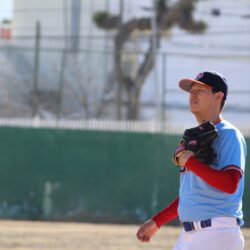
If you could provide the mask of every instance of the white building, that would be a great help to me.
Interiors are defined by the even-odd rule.
[[[166,106],[174,109],[166,109],[166,118],[173,122],[179,122],[177,114],[187,103],[186,96],[178,90],[177,84],[179,79],[183,77],[194,77],[197,73],[206,69],[212,69],[222,72],[229,82],[230,90],[238,91],[238,94],[229,94],[229,100],[228,109],[235,109],[246,111],[250,103],[249,93],[250,65],[250,0],[201,0],[197,2],[196,18],[204,20],[208,25],[208,31],[202,35],[192,35],[175,28],[171,31],[172,36],[163,42],[159,51],[157,66],[148,79],[142,91],[142,101],[153,105],[163,99]],[[38,20],[41,26],[41,47],[58,49],[63,48],[81,48],[87,51],[82,57],[80,70],[85,74],[94,71],[91,77],[80,76],[83,82],[93,78],[95,83],[92,87],[88,86],[95,95],[94,101],[98,100],[102,88],[100,87],[112,70],[112,54],[105,54],[105,50],[112,49],[112,40],[107,40],[108,33],[97,28],[92,20],[93,13],[100,10],[108,10],[114,13],[119,13],[119,1],[115,0],[36,0],[14,0],[13,45],[34,47],[35,28]],[[143,7],[152,7],[152,1],[124,0],[124,9],[123,18],[127,20],[134,17],[153,15],[149,12]],[[60,60],[56,59],[56,51],[48,50],[44,59],[47,63],[41,71],[46,72],[52,68],[57,78],[60,71]],[[155,118],[155,109],[149,108],[142,111],[142,118]],[[131,63],[135,68],[139,59],[131,58]],[[143,50],[143,42],[135,45],[138,50]],[[237,120],[248,121],[245,113]],[[73,68],[78,66],[76,60],[71,63]],[[188,116],[186,120],[193,121]],[[53,82],[60,81],[54,78]]]
[[[42,43],[46,46],[56,46],[57,48],[63,46],[68,46],[71,48],[78,48],[82,42],[83,44],[87,38],[93,35],[103,35],[102,31],[98,30],[92,21],[92,16],[95,11],[109,8],[107,0],[52,0],[54,1],[46,0],[14,0],[14,14],[13,37],[34,37],[36,33],[36,25],[39,21],[41,28],[41,34],[44,38]],[[23,42],[18,41],[18,45]]]
[[[250,2],[246,0],[233,1],[233,0],[206,0],[198,2],[196,12],[196,18],[204,20],[208,24],[208,28],[205,34],[201,35],[192,35],[175,28],[172,32],[172,37],[162,44],[160,51],[166,54],[158,57],[158,66],[155,74],[158,79],[161,90],[166,88],[166,92],[163,98],[168,106],[173,107],[170,109],[166,108],[166,117],[177,125],[184,121],[192,123],[194,122],[193,116],[187,112],[188,102],[186,93],[178,89],[178,81],[182,78],[193,78],[198,73],[204,70],[215,70],[221,72],[227,79],[229,86],[229,90],[228,103],[225,110],[224,115],[235,123],[244,123],[248,125],[250,121],[250,83],[249,85],[250,74]],[[152,101],[152,95],[157,96],[157,88],[152,94],[152,86],[146,85],[142,95]],[[165,82],[162,81],[160,72],[164,66],[163,71],[166,71]],[[153,73],[151,77],[151,83],[155,78]],[[166,60],[165,65],[163,59],[164,55]],[[157,98],[161,99],[161,95]]]

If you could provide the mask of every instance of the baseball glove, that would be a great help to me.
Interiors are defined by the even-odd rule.
[[[213,163],[215,159],[216,156],[211,145],[213,141],[218,135],[215,126],[209,121],[208,121],[196,127],[185,130],[184,134],[177,149],[173,156],[173,160],[174,164],[178,166],[178,159],[182,152],[187,151],[192,151],[195,155],[195,157],[204,163],[209,165]]]

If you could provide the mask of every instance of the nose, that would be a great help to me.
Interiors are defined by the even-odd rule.
[[[194,91],[190,91],[189,100],[191,102],[197,101],[198,99],[198,92],[193,90]]]
[[[197,96],[197,91],[192,90],[191,92],[190,90],[190,98],[196,98]]]
[[[197,96],[198,91],[194,90],[190,90],[190,96]]]

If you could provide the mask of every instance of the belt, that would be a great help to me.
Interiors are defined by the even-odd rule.
[[[185,231],[188,232],[195,230],[200,230],[212,226],[212,219],[207,219],[207,220],[192,222],[183,222],[182,224],[184,228]],[[217,227],[221,227],[221,226],[225,227],[233,225],[236,225],[241,226],[241,221],[239,218],[225,217],[219,217],[213,219],[213,226]]]
[[[188,232],[190,231],[202,229],[207,227],[211,227],[212,223],[211,219],[208,219],[206,220],[194,222],[183,222],[182,224],[184,228],[185,231]]]

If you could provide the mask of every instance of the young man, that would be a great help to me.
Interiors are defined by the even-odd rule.
[[[240,228],[243,224],[242,203],[242,198],[244,186],[244,172],[246,156],[246,143],[240,131],[227,121],[222,119],[221,114],[227,95],[228,87],[225,78],[219,73],[209,71],[198,74],[195,80],[187,79],[182,79],[179,83],[180,88],[190,93],[189,94],[190,111],[195,115],[196,119],[199,124],[209,121],[213,123],[217,130],[218,136],[213,142],[212,146],[216,156],[214,163],[209,166],[196,159],[194,155],[191,151],[184,151],[179,155],[178,162],[179,167],[181,167],[179,195],[172,203],[140,227],[137,233],[137,238],[143,242],[149,242],[151,238],[159,229],[162,225],[167,223],[178,216],[183,228],[182,232],[173,249],[178,250],[242,250],[244,247],[244,240]]]

